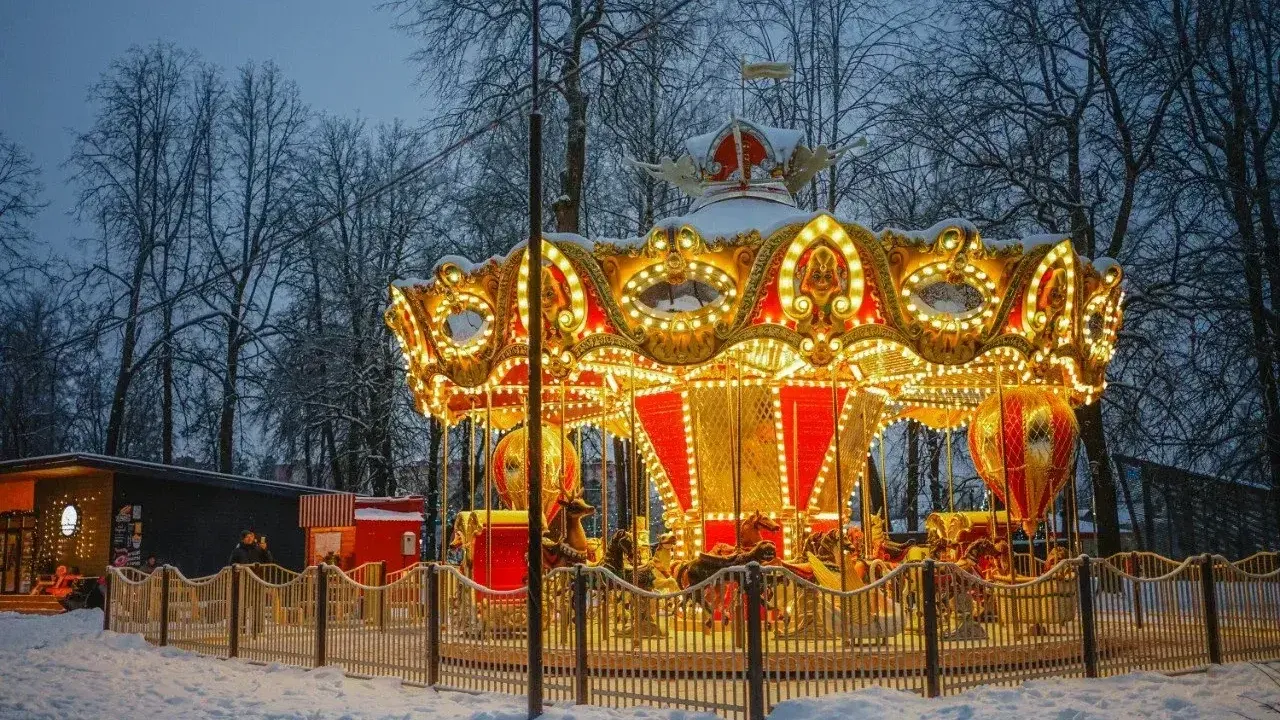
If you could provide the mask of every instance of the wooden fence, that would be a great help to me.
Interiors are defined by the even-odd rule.
[[[861,586],[841,593],[812,583],[781,567],[752,565],[726,568],[685,591],[666,594],[641,589],[602,568],[580,566],[552,571],[544,577],[543,694],[550,703],[673,707],[757,720],[783,700],[882,685],[935,697],[983,684],[1015,684],[1043,677],[1097,677],[1142,670],[1181,672],[1220,662],[1280,659],[1280,565],[1273,553],[1234,562],[1208,555],[1177,561],[1134,552],[1101,560],[1085,557],[1061,562],[1038,578],[1014,584],[990,583],[955,565],[930,561],[902,565]],[[356,676],[394,676],[424,686],[522,695],[527,691],[526,590],[495,591],[476,584],[449,565],[418,564],[393,574],[367,567],[348,573],[324,564],[296,573],[273,567],[237,566],[193,580],[168,567],[150,575],[114,569],[108,573],[107,628],[208,655],[312,667],[335,665]]]

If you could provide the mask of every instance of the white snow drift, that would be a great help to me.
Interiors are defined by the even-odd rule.
[[[335,667],[312,671],[206,658],[174,649],[152,648],[139,637],[101,631],[100,611],[81,611],[52,618],[0,613],[0,720],[135,718],[150,720],[205,720],[215,718],[254,720],[402,720],[407,718],[521,720],[524,716],[523,698],[469,695],[405,687],[393,679],[362,680],[347,678]],[[878,689],[783,703],[771,715],[777,720],[851,720],[885,718],[950,720],[1051,718],[1055,720],[1254,718],[1277,717],[1266,705],[1280,706],[1280,687],[1260,667],[1233,665],[1176,678],[1144,673],[1102,680],[1035,681],[1018,688],[981,688],[957,697],[929,700],[897,691]],[[625,711],[573,706],[548,709],[550,719],[604,720],[618,718],[693,718],[688,712],[639,708]]]

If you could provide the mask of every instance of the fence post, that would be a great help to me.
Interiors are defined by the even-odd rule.
[[[1091,558],[1086,555],[1081,557],[1081,563],[1078,574],[1078,584],[1079,606],[1082,636],[1083,656],[1086,678],[1098,678],[1096,634],[1096,621],[1092,581]]]
[[[328,564],[322,564],[316,566],[316,574],[315,619],[316,623],[315,638],[315,667],[323,667],[326,663],[328,605],[327,607]]]
[[[1143,596],[1143,584],[1135,580],[1129,580],[1133,590],[1133,606],[1135,623],[1137,628],[1142,628],[1144,620]],[[1128,567],[1128,574],[1135,577],[1142,577],[1141,572],[1141,567],[1137,560],[1137,556],[1131,553],[1126,560]]]
[[[583,571],[583,564],[575,564],[573,584],[573,593],[575,628],[575,703],[581,705],[588,704],[587,627],[587,590],[586,575]]]
[[[169,619],[169,597],[170,569],[166,564],[161,570],[160,624],[158,646],[166,646],[168,642]]]
[[[754,561],[746,565],[746,626],[747,664],[746,671],[748,687],[747,698],[747,720],[763,720],[765,716],[763,679],[762,615],[763,611],[763,580],[761,566]]]
[[[1201,565],[1201,581],[1203,596],[1204,616],[1210,664],[1222,664],[1221,640],[1219,630],[1214,579],[1214,564],[1212,555],[1207,553],[1202,556]]]
[[[110,630],[111,612],[111,594],[114,571],[114,569],[108,566],[105,573],[103,591],[103,612],[104,616],[103,623],[103,630]]]
[[[926,676],[926,697],[936,697],[940,695],[940,669],[938,623],[938,612],[936,590],[936,562],[932,559],[926,559],[921,570],[922,574],[923,611]]]
[[[229,636],[228,651],[228,657],[238,657],[240,634],[240,568],[233,564],[231,568],[228,606],[229,610],[228,627]]]
[[[427,684],[432,687],[439,683],[441,623],[440,618],[440,594],[438,570],[440,566],[433,564],[427,567],[427,623],[428,635],[427,650],[428,654],[427,663]]]

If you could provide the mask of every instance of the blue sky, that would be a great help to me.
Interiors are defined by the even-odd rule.
[[[312,109],[342,115],[359,115],[373,122],[402,118],[415,123],[430,113],[415,84],[415,68],[406,61],[416,41],[391,28],[392,16],[367,0],[175,0],[146,2],[139,0],[0,0],[0,131],[27,148],[41,167],[49,205],[35,223],[36,237],[61,254],[74,252],[71,238],[91,234],[93,227],[79,227],[69,215],[75,191],[64,183],[69,172],[62,166],[71,150],[74,131],[86,129],[92,123],[93,109],[86,101],[87,91],[113,59],[131,47],[163,40],[197,52],[205,60],[229,69],[248,61],[274,61],[299,85],[302,98]]]

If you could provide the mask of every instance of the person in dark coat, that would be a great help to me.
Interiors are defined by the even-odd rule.
[[[229,564],[242,564],[247,565],[261,562],[261,552],[257,544],[257,540],[254,532],[250,530],[242,531],[240,543],[233,550],[230,556]]]
[[[259,558],[258,562],[265,564],[272,564],[275,562],[273,556],[269,550],[266,536],[262,536],[257,539],[257,546],[259,553]]]

